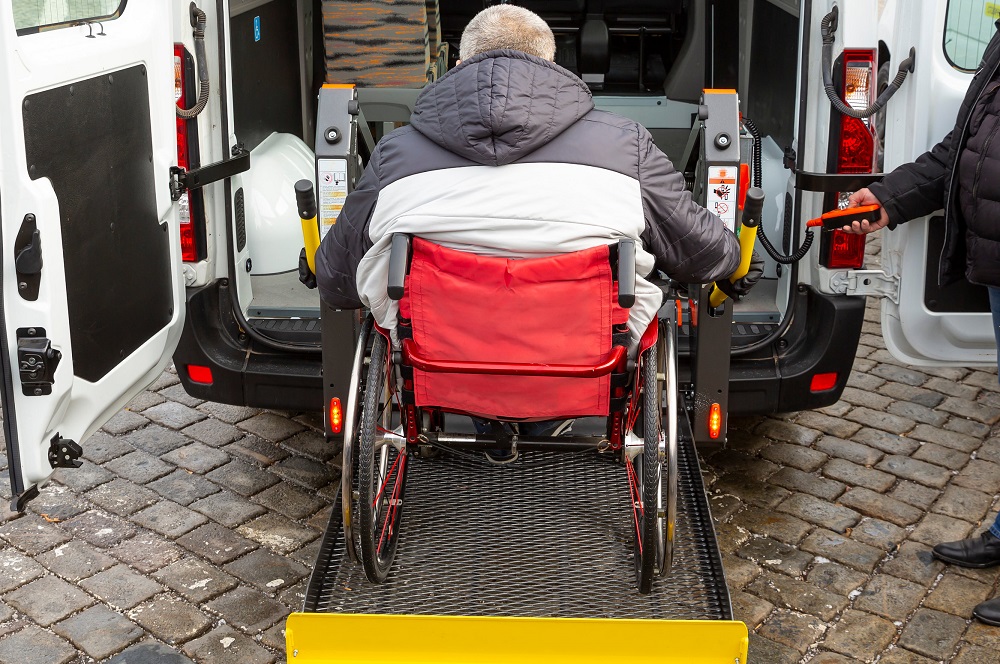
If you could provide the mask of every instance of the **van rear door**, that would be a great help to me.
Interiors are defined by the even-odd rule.
[[[0,244],[3,248],[0,278],[0,365],[3,420],[14,510],[18,511],[58,467],[79,467],[82,442],[162,372],[174,349],[182,327],[184,289],[180,273],[178,211],[169,193],[169,170],[177,159],[171,10],[181,2],[126,2],[122,0],[58,3],[13,0],[0,6]]]
[[[915,72],[888,106],[885,127],[885,172],[911,161],[942,139],[954,128],[957,112],[987,45],[997,30],[995,22],[1000,16],[1000,5],[979,0],[950,0],[946,2],[899,2],[890,21],[892,36],[889,43],[893,70],[913,45],[917,54]],[[882,264],[886,274],[901,276],[898,299],[885,298],[882,307],[882,328],[887,347],[895,357],[914,365],[995,365],[996,349],[986,289],[963,282],[942,288],[937,285],[938,267],[944,239],[944,213],[939,211],[925,218],[904,224],[890,232],[882,230]]]

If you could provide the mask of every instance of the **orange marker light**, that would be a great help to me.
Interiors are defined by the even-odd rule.
[[[329,409],[329,424],[332,433],[337,434],[342,433],[343,423],[343,415],[341,402],[339,398],[335,397],[331,399]]]
[[[722,420],[722,416],[720,404],[716,403],[713,403],[710,409],[708,423],[709,437],[714,440],[718,438],[721,432]]]

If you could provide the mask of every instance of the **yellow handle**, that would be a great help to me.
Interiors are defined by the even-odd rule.
[[[728,280],[732,283],[743,277],[748,273],[752,257],[757,231],[757,225],[751,226],[744,225],[741,229],[739,237],[741,260],[739,265],[736,270]],[[728,296],[720,290],[717,285],[714,285],[709,300],[710,307],[717,307],[723,303]]]
[[[301,223],[307,262],[312,273],[316,275],[315,262],[315,255],[319,247],[320,241],[317,218],[314,216],[309,219],[300,219]]]

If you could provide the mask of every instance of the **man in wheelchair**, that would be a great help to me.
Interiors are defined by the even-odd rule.
[[[586,416],[608,417],[608,433],[596,439],[560,438],[561,444],[622,453],[635,506],[636,564],[640,592],[649,592],[653,567],[664,568],[664,531],[660,469],[667,455],[661,431],[659,395],[674,348],[657,350],[656,316],[664,298],[660,287],[646,279],[658,269],[681,284],[716,281],[737,296],[750,289],[760,270],[731,286],[727,278],[740,264],[740,245],[719,218],[694,202],[681,177],[641,124],[596,108],[585,82],[554,63],[555,41],[549,26],[534,13],[512,4],[489,6],[471,20],[460,41],[460,64],[420,93],[410,123],[380,140],[357,186],[316,254],[317,281],[322,299],[333,308],[369,308],[376,325],[368,364],[361,362],[371,324],[364,329],[356,363],[357,399],[365,401],[359,414],[345,414],[345,529],[359,528],[360,556],[369,580],[384,580],[394,557],[408,453],[419,442],[444,442],[443,412],[467,414],[493,424],[477,436],[449,436],[448,444],[480,448],[547,449],[544,436],[514,435],[502,422],[534,422],[534,433],[553,428],[545,423]],[[351,474],[356,466],[360,500],[351,499]]]

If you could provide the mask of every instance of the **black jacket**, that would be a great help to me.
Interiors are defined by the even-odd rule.
[[[992,100],[988,93],[990,81],[997,81],[1000,64],[1000,31],[987,46],[982,63],[971,83],[959,111],[954,129],[943,140],[913,162],[899,167],[869,188],[888,214],[891,226],[944,209],[945,241],[940,260],[938,279],[939,285],[947,285],[964,277],[973,283],[1000,287],[1000,186],[1000,140],[968,141],[970,122],[975,120],[982,131],[978,134],[987,138],[1000,126],[1000,118],[987,107]],[[960,187],[973,194],[975,202],[963,215],[960,204]],[[966,165],[959,169],[960,160]]]

